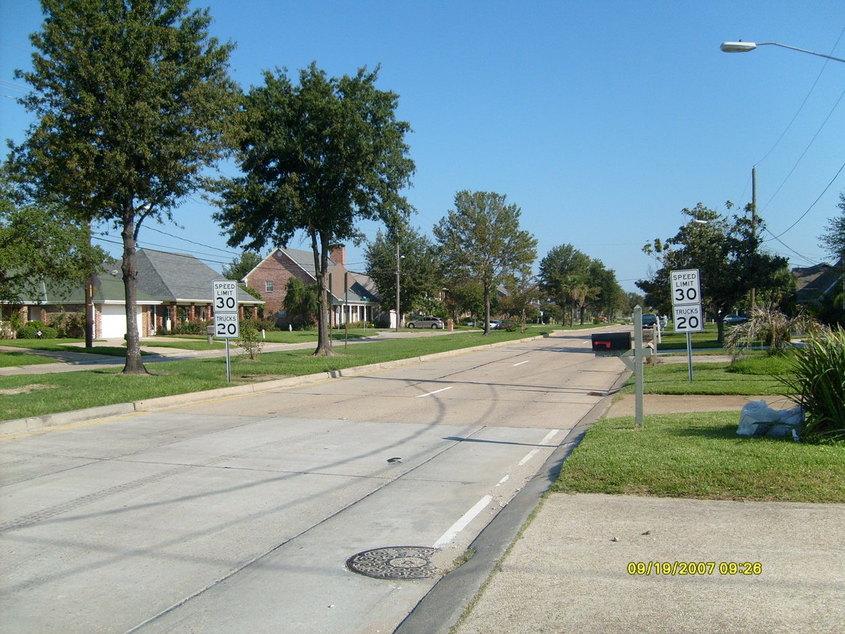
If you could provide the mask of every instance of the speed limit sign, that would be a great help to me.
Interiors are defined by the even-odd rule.
[[[213,283],[214,313],[226,312],[228,313],[237,312],[238,307],[237,294],[237,282],[228,280],[215,280]]]
[[[672,299],[673,306],[690,305],[701,304],[701,297],[699,269],[690,269],[688,270],[674,270],[670,272]]]
[[[218,313],[214,315],[214,321],[215,337],[227,339],[239,337],[239,322],[237,313]]]
[[[687,305],[683,306],[673,306],[674,330],[677,333],[704,332],[704,326],[701,309],[701,305]]]

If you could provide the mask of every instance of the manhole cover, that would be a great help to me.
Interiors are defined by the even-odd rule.
[[[430,559],[438,549],[426,547],[405,546],[407,547],[390,547],[374,549],[359,553],[349,558],[346,563],[347,567],[354,572],[367,576],[380,579],[422,579],[437,576],[439,572]]]

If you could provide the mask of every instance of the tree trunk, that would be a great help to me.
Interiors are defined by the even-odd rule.
[[[123,374],[146,374],[147,372],[141,358],[139,337],[137,323],[137,274],[135,228],[135,217],[131,202],[124,203],[122,236],[123,242],[122,275],[124,284],[127,333],[126,337],[127,349],[125,366],[123,370]]]
[[[483,284],[483,298],[485,309],[484,335],[490,335],[490,297],[491,293],[488,284]]]
[[[334,356],[329,327],[330,291],[327,287],[328,273],[328,239],[322,236],[318,245],[316,233],[312,233],[312,249],[315,260],[315,272],[318,288],[318,344],[314,356]]]

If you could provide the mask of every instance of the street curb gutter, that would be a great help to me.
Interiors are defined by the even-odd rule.
[[[631,375],[630,371],[625,371],[616,381],[605,397],[594,406],[569,432],[560,444],[528,483],[494,517],[470,545],[469,549],[473,554],[466,563],[441,578],[397,627],[392,634],[430,634],[434,632],[448,632],[457,624],[518,536],[520,531],[558,477],[565,460],[582,441],[588,429],[608,411],[617,391]]]
[[[122,403],[18,419],[0,421],[0,437],[41,432],[84,422],[123,416],[143,412],[156,411],[205,401],[284,389],[331,379],[358,376],[376,371],[402,367],[482,350],[500,348],[525,342],[547,338],[547,334],[533,337],[464,348],[403,359],[312,374],[285,378],[256,383],[140,400],[134,402]]]

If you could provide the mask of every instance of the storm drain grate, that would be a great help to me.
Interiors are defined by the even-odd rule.
[[[431,561],[432,556],[437,552],[437,548],[410,546],[390,547],[373,549],[356,554],[349,558],[346,563],[347,567],[354,572],[367,576],[380,579],[422,579],[435,577],[440,573]]]

